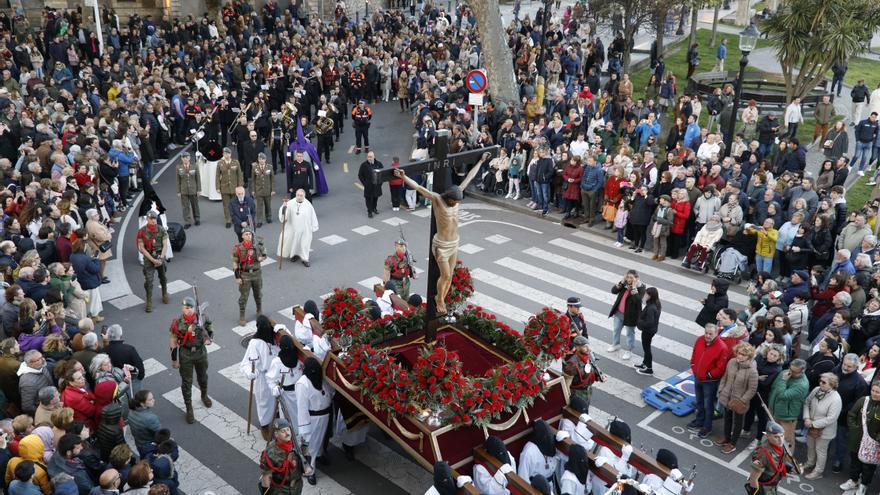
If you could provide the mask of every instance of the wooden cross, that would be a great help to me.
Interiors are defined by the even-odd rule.
[[[451,184],[451,172],[453,168],[461,166],[471,165],[477,162],[486,152],[493,158],[498,156],[500,147],[497,145],[449,154],[449,139],[451,132],[447,129],[442,129],[437,131],[434,157],[391,168],[385,168],[373,171],[374,177],[374,183],[378,184],[394,178],[394,170],[400,169],[404,171],[407,176],[411,176],[433,172],[433,190],[442,194]],[[436,221],[432,213],[431,219],[428,250],[429,258],[427,289],[427,318],[429,322],[436,319],[436,285],[440,275],[439,268],[433,254],[430,243],[437,231]],[[426,341],[433,341],[433,334],[429,329]]]

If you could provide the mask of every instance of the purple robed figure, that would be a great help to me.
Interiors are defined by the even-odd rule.
[[[288,153],[285,159],[285,169],[289,168],[289,163],[296,152],[301,151],[306,154],[313,167],[314,180],[315,188],[314,195],[323,195],[328,194],[329,190],[317,151],[314,145],[309,142],[304,136],[300,120],[296,118],[297,122],[297,136],[296,140],[291,142],[288,148]]]

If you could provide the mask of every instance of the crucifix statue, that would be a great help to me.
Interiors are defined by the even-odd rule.
[[[469,165],[478,161],[482,162],[498,155],[498,146],[476,149],[448,155],[450,131],[443,129],[437,132],[434,158],[415,162],[392,169],[375,170],[377,184],[396,176],[403,179],[407,185],[432,201],[431,239],[427,294],[428,310],[427,319],[433,320],[446,314],[445,298],[449,291],[457,260],[459,239],[458,226],[458,217],[459,205],[463,198],[463,192],[478,173],[481,167],[477,165],[470,170],[460,185],[452,185],[450,180],[452,167]],[[433,192],[421,186],[410,178],[407,174],[418,174],[433,172]]]

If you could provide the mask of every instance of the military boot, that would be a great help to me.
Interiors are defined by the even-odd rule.
[[[246,323],[245,316],[245,312],[244,310],[240,310],[239,317],[239,326],[244,326]]]
[[[186,411],[186,422],[189,424],[193,424],[195,420],[194,418],[194,414],[192,405],[190,402],[186,402],[188,403],[185,403]]]
[[[152,299],[152,295],[148,294],[146,299],[145,312],[150,313],[153,311]]]
[[[256,307],[256,314],[258,315],[262,315],[262,311],[261,304],[258,304]]]
[[[213,404],[213,403],[209,396],[208,396],[207,392],[202,392],[201,395],[201,399],[203,403],[206,408],[211,408]]]
[[[162,303],[165,304],[169,304],[170,302],[169,295],[167,291],[167,287],[163,287],[162,290]]]

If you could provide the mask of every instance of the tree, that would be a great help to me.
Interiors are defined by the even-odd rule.
[[[481,48],[481,58],[482,66],[486,69],[489,80],[488,91],[494,101],[502,101],[515,106],[519,105],[518,89],[513,66],[513,58],[507,43],[507,34],[502,25],[498,0],[483,0],[470,3],[471,10],[476,18]]]
[[[643,24],[654,24],[659,3],[667,7],[670,2],[666,0],[593,0],[590,4],[590,9],[605,12],[612,12],[619,17],[622,23],[621,33],[624,39],[624,48],[622,65],[626,70],[629,66],[630,58],[635,36]]]
[[[774,49],[783,73],[788,101],[808,94],[823,78],[835,60],[845,60],[864,49],[864,43],[880,26],[880,4],[875,0],[853,0],[829,2],[810,0],[789,0],[769,19],[761,23],[760,28]]]

